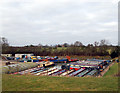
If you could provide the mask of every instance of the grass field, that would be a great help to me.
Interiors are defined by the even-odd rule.
[[[117,74],[118,72],[118,63],[116,63],[111,67],[110,68],[105,74],[104,77],[107,76],[112,76]]]
[[[118,89],[118,78],[116,77],[103,77],[99,78],[95,77],[94,78],[90,77],[79,78],[75,77],[52,77],[40,76],[24,75],[18,76],[20,75],[3,75],[3,91],[104,91],[102,90],[107,91],[117,91]]]
[[[118,68],[118,64],[116,62],[110,69],[104,76],[105,77],[84,77],[80,78],[76,77],[55,77],[41,76],[25,75],[12,75],[4,74],[2,80],[2,85],[3,91],[117,91],[118,89],[118,77],[113,76],[116,74]]]

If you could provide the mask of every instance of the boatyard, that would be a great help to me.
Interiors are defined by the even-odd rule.
[[[54,57],[44,56],[46,57],[34,56],[32,55],[28,57],[28,55],[26,54],[20,54],[23,56],[11,57],[2,56],[2,59],[6,61],[3,62],[6,62],[6,65],[3,66],[3,72],[1,73],[11,74],[24,75],[29,74],[39,76],[55,76],[76,77],[91,77],[96,77],[100,76],[103,71],[108,67],[109,67],[109,65],[113,63],[112,60],[108,60],[94,59],[78,60],[80,59],[74,58],[74,59],[69,56],[64,57],[60,58],[56,56]],[[7,62],[7,61],[11,61],[11,62]],[[13,60],[15,62],[12,62]]]

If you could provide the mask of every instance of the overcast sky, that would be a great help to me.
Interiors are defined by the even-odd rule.
[[[25,45],[29,45],[31,44],[36,45],[40,43],[44,45],[44,44],[55,45],[53,44],[70,43],[68,44],[73,43],[76,41],[81,41],[83,44],[94,43],[94,41],[100,41],[101,39],[105,39],[109,41],[112,44],[116,45],[118,42],[118,0],[84,0],[84,3],[83,0],[1,0],[0,3],[0,28],[1,36],[3,36],[7,38],[11,46],[12,45],[18,46]]]

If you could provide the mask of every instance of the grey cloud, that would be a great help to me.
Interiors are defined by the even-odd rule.
[[[34,0],[18,1],[12,0],[12,2],[6,0],[6,2],[4,2],[0,8],[0,11],[2,11],[1,19],[2,21],[1,25],[2,27],[2,35],[6,37],[10,41],[11,45],[17,45],[36,44],[40,43],[47,44],[54,44],[68,42],[68,43],[72,43],[78,40],[84,43],[85,44],[92,43],[97,40],[105,39],[105,38],[109,40],[112,44],[117,44],[117,15],[117,3],[112,3],[112,0],[108,3],[104,2],[88,2],[90,1],[84,2],[80,2],[80,0],[75,0],[77,1],[71,0],[63,0],[59,1],[51,0],[43,0],[45,1],[38,0]]]

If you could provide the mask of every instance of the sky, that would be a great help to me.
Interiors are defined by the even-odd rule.
[[[116,45],[118,44],[118,0],[67,0],[1,0],[0,3],[0,33],[2,37],[6,37],[11,45],[16,46],[21,46],[34,44],[32,45],[38,45],[39,43],[45,45],[45,44],[52,45],[58,44],[69,43],[70,44],[76,42],[74,41],[79,41],[83,43],[84,45],[105,39],[111,44]]]

